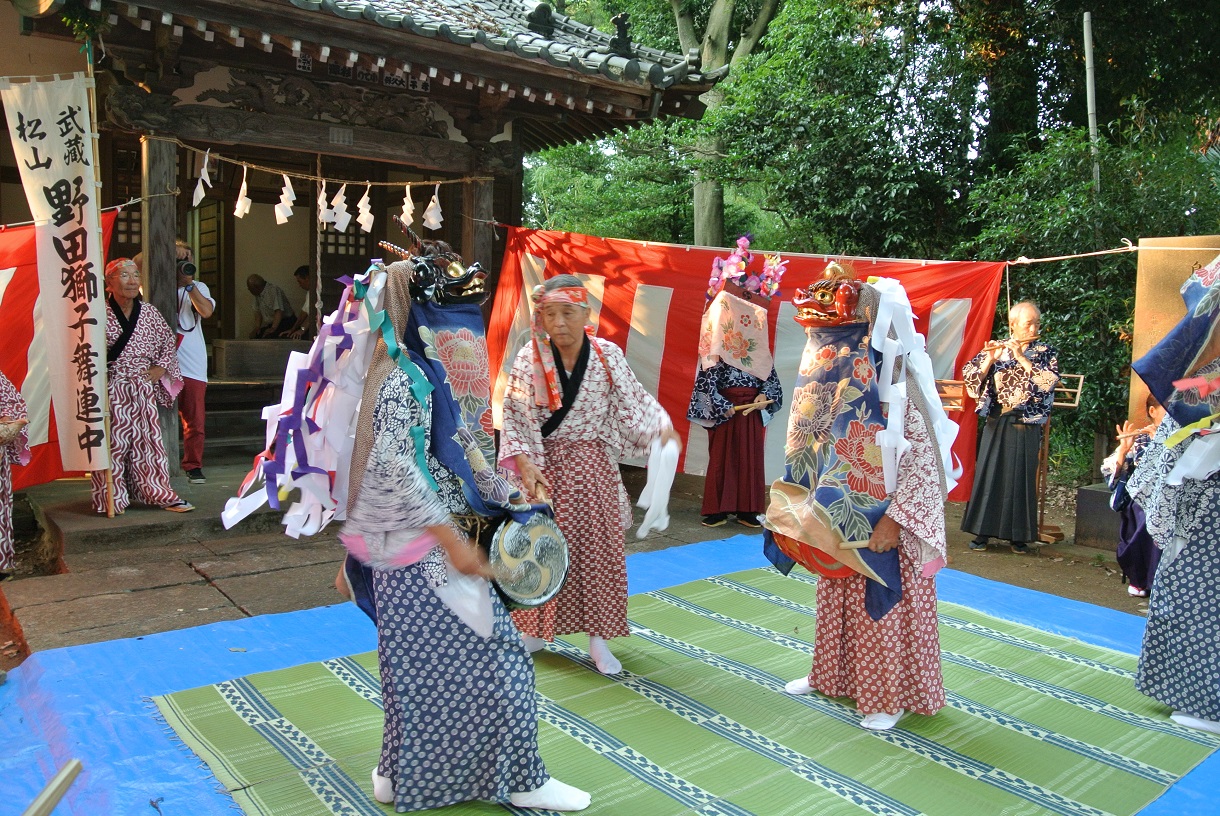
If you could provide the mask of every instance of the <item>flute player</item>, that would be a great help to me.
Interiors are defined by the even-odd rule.
[[[985,550],[990,537],[1008,540],[1014,553],[1027,553],[1038,535],[1036,482],[1041,444],[1059,376],[1057,350],[1038,339],[1041,316],[1038,307],[1028,300],[1013,305],[1009,311],[1010,339],[990,342],[962,368],[967,393],[977,400],[976,412],[986,419],[976,465],[972,492],[962,520],[962,530],[974,534],[970,550]]]

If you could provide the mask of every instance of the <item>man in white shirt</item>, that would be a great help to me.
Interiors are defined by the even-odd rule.
[[[178,342],[177,354],[184,385],[178,397],[179,412],[183,427],[183,445],[181,465],[191,484],[202,484],[206,482],[202,467],[205,432],[205,394],[207,383],[207,354],[201,322],[213,314],[215,303],[206,284],[194,278],[196,270],[191,247],[179,239],[177,246],[178,308],[176,334]]]
[[[314,294],[315,284],[308,265],[300,265],[293,274],[297,284],[306,293],[301,313],[291,330],[281,335],[290,339],[311,339],[316,327],[314,316]],[[317,307],[320,308],[321,303],[320,298],[317,303]]]

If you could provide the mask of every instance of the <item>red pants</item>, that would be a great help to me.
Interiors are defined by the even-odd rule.
[[[178,407],[183,429],[183,444],[181,466],[184,471],[201,468],[205,438],[205,394],[207,382],[184,377],[183,387],[178,396]]]

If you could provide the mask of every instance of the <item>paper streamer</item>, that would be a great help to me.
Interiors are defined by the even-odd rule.
[[[346,190],[346,184],[343,184],[330,202],[330,208],[333,226],[339,231],[345,231],[352,218],[351,214],[347,207],[345,194]]]
[[[422,221],[424,227],[430,230],[435,230],[439,229],[443,221],[443,216],[439,199],[439,183],[435,188],[433,197],[424,213]]]
[[[410,226],[413,222],[414,204],[410,184],[406,184],[405,189],[403,202],[401,210],[401,218],[404,224]]]
[[[366,233],[371,232],[375,219],[372,213],[370,197],[371,185],[368,185],[357,205],[358,214],[356,220],[360,226],[362,231]]]
[[[277,224],[283,225],[291,217],[293,210],[293,202],[297,199],[290,180],[287,175],[282,174],[283,184],[283,189],[281,194],[279,203],[274,207]]]
[[[195,188],[192,200],[192,207],[197,207],[206,195],[205,185],[209,189],[212,185],[209,174],[208,167],[208,163],[210,155],[210,149],[205,152],[202,164],[200,175]]]
[[[252,201],[247,195],[247,185],[248,167],[243,166],[243,179],[234,209],[233,215],[238,218],[243,218],[249,211],[252,205]]]

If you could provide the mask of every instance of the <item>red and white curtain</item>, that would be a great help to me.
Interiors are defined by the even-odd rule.
[[[590,291],[591,318],[599,335],[621,346],[638,379],[665,407],[686,442],[680,467],[686,473],[703,474],[707,461],[707,431],[685,419],[695,375],[700,322],[713,258],[727,256],[728,250],[601,238],[571,233],[511,228],[488,331],[489,360],[496,383],[492,401],[498,413],[512,361],[529,336],[529,292],[546,278],[564,273],[577,275]],[[859,259],[784,253],[789,263],[779,296],[772,302],[769,314],[775,349],[775,366],[786,391],[785,408],[770,422],[766,445],[767,479],[777,478],[783,474],[787,402],[805,343],[804,331],[793,319],[792,292],[816,279],[831,260],[850,263],[859,277],[893,277],[904,286],[916,316],[916,329],[926,337],[937,379],[960,379],[961,366],[990,338],[1004,265],[1000,262]],[[963,413],[949,413],[962,426],[953,450],[965,470],[951,499],[967,500],[972,482],[977,426],[969,399]]]

